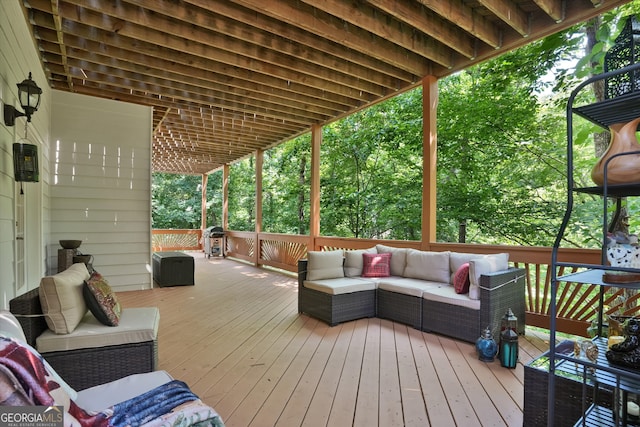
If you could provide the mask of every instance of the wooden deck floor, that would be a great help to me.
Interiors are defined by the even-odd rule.
[[[271,426],[385,426],[521,426],[523,414],[523,365],[549,347],[544,339],[528,331],[525,339],[520,339],[520,363],[515,370],[502,368],[498,361],[487,363],[479,361],[471,344],[419,331],[401,324],[379,319],[363,319],[332,327],[297,312],[297,283],[295,277],[220,258],[208,259],[198,252],[196,259],[196,285],[118,293],[123,306],[159,306],[161,314],[159,341],[159,366],[176,378],[187,382],[200,398],[220,413],[228,427]]]

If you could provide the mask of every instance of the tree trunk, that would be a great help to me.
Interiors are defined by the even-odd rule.
[[[461,220],[459,224],[459,232],[458,243],[466,243],[466,229],[467,221],[465,220]]]
[[[300,156],[299,181],[298,208],[298,215],[299,227],[298,233],[302,235],[306,234],[307,230],[305,228],[305,195],[306,169],[306,156]]]

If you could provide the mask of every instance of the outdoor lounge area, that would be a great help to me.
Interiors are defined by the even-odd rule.
[[[504,190],[493,181],[470,182],[442,157],[449,146],[456,162],[475,166],[475,177],[493,172],[518,188],[519,206],[537,189],[526,176],[556,176],[557,162],[523,162],[546,169],[517,177],[503,146],[506,140],[514,153],[527,153],[531,140],[557,147],[554,138],[506,138],[506,105],[478,138],[446,136],[447,123],[465,124],[447,106],[446,79],[597,17],[632,0],[377,1],[129,0],[114,2],[1,0],[0,9],[0,101],[4,115],[0,131],[0,293],[5,310],[17,299],[42,308],[41,279],[61,272],[61,265],[78,255],[108,280],[124,310],[153,313],[134,326],[149,333],[145,339],[111,345],[91,331],[99,381],[76,368],[88,360],[83,348],[36,349],[45,359],[25,353],[49,388],[45,358],[80,393],[93,384],[104,385],[105,360],[126,364],[134,372],[178,380],[227,426],[544,426],[566,414],[569,426],[585,415],[587,383],[549,377],[544,353],[555,347],[556,332],[582,335],[593,325],[604,292],[589,280],[569,280],[555,293],[556,272],[568,273],[602,261],[602,250],[579,246],[550,248],[526,211],[516,215],[503,201]],[[473,272],[480,294],[507,295],[500,304],[456,292],[458,312],[443,303],[463,266],[443,262],[444,274],[428,292],[418,288],[368,283],[366,309],[349,318],[318,317],[317,298],[301,306],[302,263],[313,252],[364,250],[383,244],[417,252],[474,254],[466,263],[467,278],[478,257],[508,254],[508,266],[492,263],[490,274],[514,276],[500,281]],[[326,184],[326,163],[345,154],[348,142],[360,152],[364,141],[406,158],[409,169],[382,155],[375,164],[387,179],[371,186],[389,190],[390,199]],[[159,174],[198,177],[200,182],[186,190],[200,205],[200,216],[191,205],[178,211],[193,214],[194,221],[158,225],[154,177]],[[515,369],[479,360],[474,341],[486,328],[496,331],[506,306],[517,312],[519,354]],[[338,123],[410,93],[419,93],[410,116],[384,114],[382,131],[348,141],[352,130],[334,138],[326,132]],[[339,199],[350,192],[376,201],[394,213],[363,232],[338,221],[329,229],[327,205],[351,206]],[[520,100],[499,88],[487,104],[463,90],[461,116],[485,118],[483,105],[503,106],[497,99]],[[273,151],[298,138],[304,139],[297,169],[289,154],[276,163]],[[456,181],[475,184],[455,193],[456,206],[473,206],[479,215],[460,212],[441,202]],[[201,250],[210,217],[224,233],[217,250]],[[465,159],[472,151],[458,140],[501,150],[474,162]],[[505,239],[486,239],[477,233],[484,218],[491,218]],[[349,306],[353,299],[322,294],[323,309]],[[118,352],[121,346],[143,348],[140,365]],[[390,274],[396,279],[421,280],[424,268]],[[61,258],[60,241],[81,241],[78,251]],[[300,204],[294,210],[273,197],[273,186]],[[621,289],[610,293],[611,310],[627,306]],[[522,62],[544,75],[540,54]],[[360,204],[363,218],[382,217],[374,208]],[[32,338],[62,335],[43,326]],[[295,221],[283,221],[273,214],[276,208],[291,214]],[[290,178],[296,193],[284,191],[283,176]],[[129,373],[116,366],[109,381]],[[72,309],[96,321],[80,303]],[[540,240],[517,239],[523,229]],[[538,187],[541,191],[558,184],[552,178]],[[545,128],[530,113],[531,129]],[[1,351],[13,351],[5,335]],[[412,131],[400,133],[404,123],[413,123]],[[406,301],[413,302],[413,314],[407,317]],[[521,87],[503,82],[490,88]],[[624,313],[638,315],[639,303]],[[232,202],[244,200],[242,213]],[[73,284],[75,290],[85,286],[84,279]],[[491,211],[477,201],[491,201]],[[560,343],[570,353],[573,342]],[[145,418],[145,410],[128,411]],[[179,259],[180,251],[194,256]],[[331,142],[340,150],[328,152]]]
[[[530,330],[520,340],[520,359],[516,369],[502,368],[498,360],[488,364],[478,360],[473,344],[435,334],[426,333],[402,324],[375,318],[346,322],[333,327],[297,311],[297,281],[296,276],[258,268],[233,259],[211,258],[193,252],[195,259],[195,286],[179,286],[118,293],[119,298],[124,307],[158,306],[161,313],[159,333],[159,368],[185,381],[204,402],[216,409],[228,426],[403,426],[492,425],[521,426],[523,421],[524,365],[548,348],[548,342]]]

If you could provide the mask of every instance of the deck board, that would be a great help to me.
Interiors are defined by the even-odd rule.
[[[209,258],[195,253],[195,286],[179,286],[140,291],[121,292],[117,295],[124,307],[158,305],[161,315],[159,337],[159,368],[188,383],[204,402],[214,407],[222,416],[228,427],[317,426],[435,426],[522,425],[524,364],[549,348],[544,335],[528,329],[526,337],[520,339],[520,359],[517,369],[502,368],[498,361],[487,363],[478,360],[473,344],[419,331],[404,325],[381,319],[361,319],[332,327],[297,312],[297,281],[289,274],[257,268],[245,263],[223,258]]]

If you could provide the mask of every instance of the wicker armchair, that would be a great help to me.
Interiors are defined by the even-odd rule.
[[[92,348],[87,348],[41,353],[53,368],[76,390],[80,390],[116,380],[128,375],[140,373],[151,372],[157,369],[158,362],[157,339],[151,341],[114,345]],[[10,310],[20,322],[26,337],[28,344],[37,349],[36,338],[48,329],[45,321],[40,303],[38,287],[28,292],[15,298],[10,301]]]

